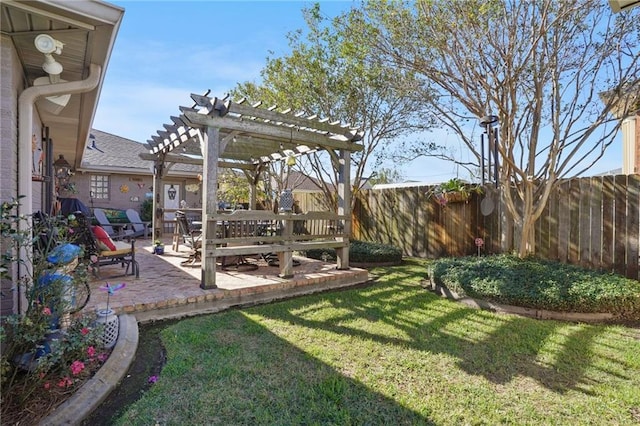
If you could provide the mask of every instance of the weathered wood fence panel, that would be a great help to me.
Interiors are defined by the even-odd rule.
[[[364,190],[360,192],[354,207],[354,238],[390,243],[401,247],[406,255],[425,257],[435,257],[447,255],[464,255],[476,253],[474,241],[476,237],[486,238],[486,233],[483,229],[479,206],[480,198],[474,193],[466,202],[450,202],[444,207],[424,194],[431,188],[426,186],[406,188],[394,188],[381,191]]]
[[[550,196],[548,204],[536,224],[536,253],[542,257],[592,268],[612,271],[635,279],[639,279],[640,233],[640,174],[581,178],[562,181]],[[483,216],[481,206],[484,195],[473,194],[466,202],[448,203],[444,208],[425,194],[433,187],[421,186],[417,187],[361,191],[356,200],[354,210],[354,238],[389,243],[401,247],[405,255],[433,258],[443,256],[460,256],[476,254],[475,237],[483,237],[485,244],[483,252],[488,254],[509,251],[517,247],[521,237],[518,225],[508,218],[504,207],[499,201],[499,194],[493,194],[494,208],[490,214]]]

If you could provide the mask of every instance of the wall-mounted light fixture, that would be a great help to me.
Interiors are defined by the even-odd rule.
[[[34,86],[39,86],[66,82],[60,78],[64,68],[53,56],[54,53],[60,56],[64,44],[47,34],[40,34],[34,39],[34,44],[38,51],[44,54],[45,61],[42,66],[43,70],[48,74],[48,77],[38,77],[33,81]],[[69,102],[71,94],[61,94],[63,95],[51,96],[39,100],[38,103],[41,108],[55,115],[59,114]]]
[[[52,55],[54,53],[61,55],[64,44],[47,34],[39,34],[34,41],[35,46],[45,57],[45,61],[42,66],[43,70],[49,74],[52,83],[59,82],[59,75],[63,72],[63,67],[60,63],[56,61]]]
[[[170,200],[175,200],[176,194],[177,194],[177,190],[175,189],[173,184],[171,184],[169,189],[167,190],[168,196]]]

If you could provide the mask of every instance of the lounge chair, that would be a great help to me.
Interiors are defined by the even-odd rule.
[[[95,276],[100,278],[100,267],[103,266],[119,264],[123,268],[125,268],[123,275],[134,275],[137,279],[139,276],[139,265],[135,258],[135,240],[132,238],[130,242],[112,241],[113,247],[101,247],[97,237],[92,228],[89,219],[80,211],[74,213],[78,225],[74,229],[74,243],[83,246],[85,259],[89,260],[89,265],[93,270]]]
[[[131,224],[132,229],[132,233],[126,235],[127,238],[137,237],[140,236],[148,237],[148,227],[151,222],[143,222],[140,217],[139,213],[133,209],[126,209],[126,215],[128,219]]]
[[[116,240],[124,238],[128,238],[132,236],[133,232],[134,231],[125,229],[128,224],[112,224],[108,219],[104,210],[99,208],[95,208],[93,213],[96,220],[99,224],[107,233],[113,240]],[[114,228],[117,227],[118,231]]]

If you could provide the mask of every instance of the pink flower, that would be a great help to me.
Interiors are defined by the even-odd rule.
[[[93,358],[95,356],[95,352],[96,352],[94,347],[93,346],[89,346],[87,349],[87,353],[89,357]]]
[[[109,356],[105,353],[100,353],[97,357],[100,362],[104,362],[108,357]]]
[[[73,375],[76,375],[83,371],[85,367],[84,363],[78,360],[77,360],[73,362],[70,367]]]
[[[436,201],[442,206],[446,206],[448,200],[444,194],[437,194],[436,197]]]
[[[87,327],[83,327],[81,330],[81,334],[83,335],[87,335],[89,333],[89,329]]]
[[[148,383],[153,384],[157,382],[158,378],[156,375],[153,375],[148,378]]]
[[[73,381],[67,376],[60,380],[59,384],[58,382],[58,387],[65,388],[73,385]]]
[[[49,307],[44,307],[42,311],[43,314],[46,315],[51,315],[52,313]]]
[[[483,239],[478,237],[478,238],[475,239],[475,244],[477,247],[481,247],[485,244],[484,243]]]
[[[45,382],[43,386],[46,390],[50,389],[50,384],[51,383],[47,382],[46,383]]]

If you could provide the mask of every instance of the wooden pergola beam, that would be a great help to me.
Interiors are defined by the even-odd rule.
[[[176,154],[165,154],[165,162],[189,164],[203,166],[203,159],[198,159],[186,157]],[[218,167],[223,168],[233,168],[238,169],[255,171],[258,168],[257,164],[226,161],[218,160]],[[158,157],[156,154],[142,153],[139,156],[142,160],[157,161]]]
[[[254,134],[283,141],[293,141],[307,145],[330,149],[346,149],[350,151],[359,151],[363,150],[363,146],[350,141],[347,137],[340,135],[331,135],[316,133],[302,129],[298,130],[267,122],[260,122],[249,120],[232,119],[227,116],[223,117],[219,117],[201,114],[193,110],[188,112],[188,110],[183,112],[190,125],[197,127],[201,126],[206,127],[223,128],[229,130],[235,130],[249,134]]]

